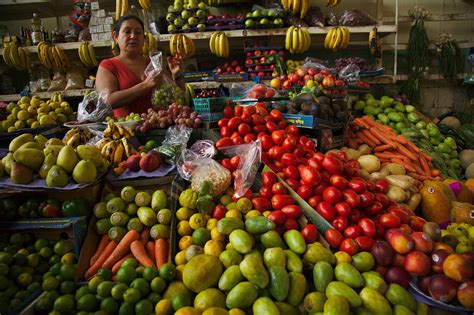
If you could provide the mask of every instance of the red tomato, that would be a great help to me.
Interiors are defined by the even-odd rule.
[[[323,153],[319,152],[316,152],[311,156],[319,160],[321,163],[321,165],[323,161],[325,157],[325,155]]]
[[[271,193],[271,188],[264,186],[259,189],[259,193],[260,197],[266,198],[266,199],[270,200],[273,195],[272,191]]]
[[[415,231],[421,231],[423,230],[423,226],[426,222],[426,220],[418,216],[412,216],[411,215],[409,224],[411,228]]]
[[[287,153],[287,150],[279,146],[274,146],[270,148],[268,153],[271,159],[272,158],[274,160],[278,160],[278,161],[282,160],[282,156],[286,153]],[[286,164],[285,162],[285,166],[292,165],[297,165],[295,164]]]
[[[271,204],[270,200],[267,199],[262,197],[255,197],[257,198],[253,198],[252,201],[253,208],[262,212],[264,211],[271,210]]]
[[[299,144],[303,146],[304,146],[305,143],[309,141],[308,137],[304,136],[301,136],[299,140]]]
[[[266,127],[263,125],[256,125],[252,127],[253,133],[257,134],[257,135],[261,133],[265,133],[266,136]],[[270,139],[272,138],[269,135]]]
[[[281,157],[281,162],[283,163],[287,166],[293,165],[295,166],[299,164],[299,160],[297,156],[291,153],[284,153]]]
[[[353,168],[349,163],[345,163],[343,167],[344,168],[343,173],[343,175],[347,178],[352,178],[356,173],[356,169]]]
[[[335,204],[342,200],[342,194],[337,188],[333,187],[328,187],[326,188],[325,188],[322,194],[324,200],[332,204]]]
[[[323,201],[317,204],[316,210],[323,218],[330,222],[332,222],[336,217],[336,211],[334,207],[329,203],[325,201]]]
[[[252,134],[250,133],[244,136],[244,142],[248,144],[253,142],[254,140],[255,142],[255,136]]]
[[[313,197],[313,193],[312,188],[306,185],[301,185],[297,190],[297,194],[302,198],[305,200],[308,200],[312,195]]]
[[[360,227],[356,225],[350,225],[352,226],[348,226],[344,231],[344,237],[348,238],[352,238],[354,239],[362,235],[362,231]]]
[[[373,220],[366,218],[364,218],[360,220],[359,219],[358,226],[361,228],[364,235],[370,237],[374,238],[376,235],[376,226]]]
[[[220,133],[221,137],[230,137],[232,133],[232,131],[229,127],[225,126],[220,129]]]
[[[408,213],[399,208],[391,208],[387,211],[392,214],[396,216],[400,219],[400,222],[404,224],[408,224],[410,221],[410,217]]]
[[[354,177],[349,181],[348,186],[349,188],[354,190],[355,192],[359,194],[367,190],[366,183],[367,182],[363,179],[359,177]]]
[[[311,186],[315,186],[319,184],[321,180],[321,177],[318,171],[308,166],[303,166],[300,170],[300,175],[302,180],[306,185]]]
[[[299,181],[295,179],[289,178],[285,180],[285,181],[292,190],[297,191],[299,188],[301,186]]]
[[[265,121],[268,122],[269,122],[275,123],[276,126],[276,122],[275,121],[272,116],[268,115],[264,116],[266,115],[261,115],[263,116]]]
[[[245,106],[243,110],[243,114],[250,115],[252,115],[256,113],[256,109],[255,106]]]
[[[318,238],[319,234],[319,233],[315,225],[313,224],[307,224],[306,226],[302,228],[300,232],[304,239],[307,244],[311,244],[316,242]]]
[[[292,204],[294,205],[289,205],[285,206],[281,209],[285,214],[288,218],[297,219],[300,217],[302,212],[300,206],[296,205]]]
[[[333,155],[326,155],[322,161],[322,165],[325,170],[331,174],[340,175],[342,175],[343,171],[343,164],[338,158]]]
[[[232,130],[236,130],[241,123],[242,123],[242,119],[239,117],[234,117],[230,119],[228,123],[228,127]]]
[[[270,171],[266,171],[262,173],[262,184],[266,187],[267,187],[271,188],[274,184],[278,183],[278,179],[276,175],[272,172]]]
[[[252,125],[254,126],[261,125],[265,125],[265,121],[262,116],[261,116],[257,114],[254,114],[250,117],[252,117]]]
[[[378,201],[374,201],[372,204],[364,209],[365,214],[369,216],[375,216],[383,212],[383,207],[382,203]]]
[[[299,172],[298,170],[295,166],[291,165],[287,167],[283,169],[283,171],[287,178],[291,178],[297,180],[300,178]]]
[[[306,142],[304,145],[305,150],[311,151],[311,152],[315,150],[315,144],[314,142],[310,140],[311,141]]]
[[[232,132],[232,133],[230,137],[231,141],[232,140],[236,137],[240,137],[240,134],[236,131]]]
[[[344,202],[339,202],[335,204],[335,209],[338,215],[341,216],[349,216],[351,213],[351,208],[348,203]]]
[[[302,146],[298,146],[294,149],[293,154],[294,154],[298,157],[300,158],[305,156],[305,152],[304,148],[300,147]]]
[[[366,184],[367,190],[371,192],[376,192],[377,188],[376,189],[376,185],[375,183],[371,181],[367,181]]]
[[[246,198],[250,200],[252,200],[254,197],[253,192],[249,189],[246,191],[245,191],[244,195],[239,197],[234,193],[232,197],[233,201],[236,202],[240,199],[242,198]]]
[[[242,137],[238,136],[234,138],[233,137],[232,141],[234,145],[240,145],[245,143]]]
[[[316,195],[320,195],[322,196],[323,191],[329,186],[325,183],[321,183],[315,187],[314,190],[314,194]]]
[[[284,167],[285,169],[285,166],[282,162],[277,160],[277,161],[274,162],[274,163],[278,168],[280,173],[283,169]]]
[[[238,133],[242,136],[244,136],[252,132],[252,128],[246,123],[241,123],[238,127]]]
[[[274,210],[276,211],[272,211],[267,217],[271,220],[277,225],[281,225],[285,223],[286,219],[287,219],[285,214],[280,210]]]
[[[336,228],[336,229],[340,231],[344,231],[344,229],[346,229],[348,225],[348,221],[347,217],[339,216],[337,218],[332,221],[331,225]]]
[[[225,107],[223,111],[224,117],[229,119],[233,117],[234,117],[234,112],[231,107]]]
[[[276,130],[271,133],[271,135],[273,142],[277,145],[282,145],[286,137],[286,135],[284,131],[282,130]]]
[[[311,158],[309,158],[308,161],[307,165],[310,167],[311,167],[318,171],[322,171],[323,169],[321,162],[317,159],[313,157]]]
[[[337,230],[333,228],[329,228],[324,234],[324,237],[330,246],[334,248],[339,248],[343,240],[343,237],[341,233]]]
[[[297,126],[293,125],[288,125],[285,130],[287,134],[294,135],[296,136],[299,135],[299,131]]]
[[[239,117],[243,114],[243,110],[244,108],[242,106],[238,105],[234,107],[234,115]]]
[[[347,189],[343,191],[343,200],[348,203],[351,207],[355,208],[359,206],[361,202],[361,200],[359,196],[354,190],[350,189]]]
[[[375,223],[376,227],[376,236],[379,238],[384,238],[386,232],[384,228],[380,223],[377,222]]]
[[[359,236],[355,238],[355,240],[359,246],[360,250],[370,252],[375,242],[376,241],[372,238],[365,236]]]
[[[286,120],[282,120],[278,122],[277,125],[279,129],[284,130],[285,130],[288,125],[288,122]]]
[[[261,145],[263,150],[268,150],[274,145],[273,141],[269,135],[263,135],[260,137]]]
[[[283,142],[282,146],[287,149],[291,151],[292,150],[297,146],[297,141],[295,137],[290,135],[288,137],[287,135]]]
[[[411,234],[413,231],[411,227],[407,224],[401,224],[399,228],[401,230],[408,234]]]
[[[308,162],[307,158],[301,157],[300,156],[299,160],[301,164],[306,165],[307,165],[307,161]]]
[[[289,218],[287,218],[284,224],[284,227],[285,231],[294,230],[298,230],[299,228],[297,221],[293,219]]]
[[[365,191],[359,194],[359,196],[361,201],[360,203],[360,207],[364,208],[369,206],[373,204],[375,198],[373,193],[372,193],[368,191]]]
[[[230,161],[234,169],[237,169],[239,165],[240,161],[240,156],[235,156],[231,158]]]
[[[346,152],[338,150],[339,151],[334,151],[329,154],[336,156],[339,160],[343,161],[343,162],[348,160],[348,158]]]
[[[276,174],[280,179],[284,180],[286,179],[286,175],[281,171],[280,171],[277,173]]]
[[[359,210],[355,208],[352,208],[351,213],[349,216],[349,221],[354,224],[357,224],[361,218],[361,214]]]
[[[224,206],[220,205],[216,205],[213,210],[211,216],[216,219],[219,220],[225,217],[225,212],[226,214],[227,210]]]
[[[337,175],[332,175],[329,180],[331,185],[341,191],[345,190],[347,188],[348,182],[343,176]]]
[[[271,202],[273,209],[278,210],[278,209],[282,209],[285,206],[289,205],[294,204],[295,201],[291,195],[283,194],[281,195],[275,195],[271,198]]]
[[[230,159],[229,158],[225,158],[221,161],[221,165],[225,167],[227,169],[232,172],[232,171],[236,170],[235,169],[232,164]]]
[[[345,239],[344,239],[340,245],[339,250],[347,253],[352,256],[359,252],[359,246],[357,242],[353,239],[347,238]]]
[[[381,203],[383,208],[387,208],[389,204],[389,198],[384,194],[380,193],[376,193],[375,196],[375,200],[380,202]]]
[[[385,228],[396,228],[400,226],[401,225],[401,221],[399,217],[394,215],[395,214],[388,213],[384,213],[386,214],[382,214],[379,219],[379,223]]]
[[[277,130],[279,129],[277,125],[273,122],[270,121],[270,122],[267,121],[265,125],[268,132],[268,133],[272,133],[272,132]]]
[[[380,193],[385,194],[387,193],[389,188],[389,184],[388,180],[384,179],[381,179],[375,182],[377,192]]]
[[[272,116],[272,118],[276,121],[274,122],[278,122],[282,120],[282,114],[279,110],[275,110],[275,109],[270,111],[270,116]]]
[[[313,196],[308,199],[308,204],[314,209],[316,209],[317,205],[322,201],[323,201],[322,196]]]
[[[231,146],[233,143],[231,139],[227,137],[226,137],[219,139],[216,143],[216,148],[220,148],[224,147]]]
[[[241,117],[243,123],[250,124],[252,123],[252,119],[251,115],[247,114],[244,113]]]
[[[227,125],[229,121],[229,119],[227,118],[223,118],[218,121],[218,126],[219,128],[226,127],[227,127]]]

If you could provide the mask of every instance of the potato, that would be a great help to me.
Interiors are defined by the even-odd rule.
[[[402,165],[395,163],[391,163],[386,166],[388,168],[390,175],[405,175],[406,173],[405,169]]]
[[[370,173],[367,171],[363,169],[361,169],[360,174],[360,176],[366,180],[369,180],[370,178]]]
[[[387,197],[392,200],[399,203],[404,201],[406,197],[405,191],[401,188],[393,185],[391,185],[387,193]]]
[[[363,144],[359,146],[358,151],[360,151],[361,155],[366,155],[371,153],[371,149],[367,144]]]
[[[362,169],[363,169],[371,173],[375,172],[380,170],[381,163],[378,157],[374,155],[361,155],[363,156],[359,157],[357,161],[358,161]]]
[[[351,159],[357,159],[361,156],[361,152],[357,150],[350,148],[348,149],[347,149],[346,153],[348,157],[349,161]]]

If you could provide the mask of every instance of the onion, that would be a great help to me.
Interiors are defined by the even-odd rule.
[[[212,158],[217,154],[217,150],[215,149],[214,142],[210,140],[197,140],[190,148],[190,150],[204,158]]]

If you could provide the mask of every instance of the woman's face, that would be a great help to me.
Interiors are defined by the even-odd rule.
[[[119,34],[114,33],[114,36],[117,43],[119,45],[120,51],[135,52],[141,52],[144,42],[144,32],[142,27],[140,23],[134,19],[130,19],[123,22],[119,31]]]

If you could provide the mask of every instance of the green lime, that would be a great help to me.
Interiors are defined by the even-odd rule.
[[[135,305],[135,314],[138,315],[148,315],[152,313],[153,313],[154,309],[153,305],[149,300],[145,299],[141,300]]]
[[[99,305],[98,301],[95,295],[91,294],[92,293],[88,293],[84,295],[77,301],[77,308],[79,311],[83,311],[90,312],[97,310]]]
[[[42,257],[37,253],[32,253],[27,256],[27,264],[32,267],[37,267]]]
[[[10,303],[9,307],[12,309],[16,308],[17,306],[21,304],[21,300],[17,298],[15,298],[11,300]]]
[[[56,276],[60,275],[61,271],[62,264],[59,262],[57,263],[52,266],[51,265],[50,271]]]
[[[47,291],[45,296],[49,299],[54,302],[57,298],[60,298],[58,297],[62,295],[58,292],[60,291],[53,290],[53,291],[48,292]]]
[[[175,278],[176,274],[176,268],[173,264],[169,263],[166,263],[162,265],[159,271],[159,276],[164,279],[168,281],[172,281]]]
[[[41,289],[41,284],[38,282],[32,282],[29,286],[28,284],[27,290],[31,293],[32,293],[40,289]]]
[[[68,253],[67,253],[61,257],[61,263],[66,264],[75,264],[77,261],[76,255],[74,253],[70,252]]]
[[[12,254],[11,254],[7,252],[0,252],[0,263],[3,263],[9,265],[11,263],[12,259]]]
[[[54,277],[53,273],[49,271],[45,273],[44,273],[42,277],[42,279],[43,281],[48,278],[50,277]]]
[[[68,240],[59,240],[54,246],[53,250],[55,251],[53,252],[59,256],[62,256],[66,254],[67,253],[72,251],[74,247],[72,241]]]
[[[53,307],[55,311],[62,313],[67,313],[72,312],[75,307],[75,300],[73,295],[69,294],[65,295],[63,295],[59,297],[54,301],[54,305]]]
[[[14,264],[22,266],[26,264],[27,260],[27,255],[25,255],[23,254],[18,252],[13,255],[13,262]]]
[[[59,280],[55,277],[53,276],[45,279],[42,284],[42,287],[44,291],[52,291],[58,289],[58,288],[60,284]]]
[[[22,272],[23,274],[23,268],[21,266],[17,265],[12,265],[11,267],[10,265],[9,275],[8,273],[9,278],[14,279],[18,277]]]
[[[32,281],[32,275],[28,273],[22,273],[17,277],[16,282],[20,287],[27,287]]]
[[[133,280],[131,284],[130,285],[131,288],[135,288],[139,290],[141,294],[142,297],[146,297],[149,293],[150,291],[150,287],[149,282],[142,278],[138,278],[134,280]]]
[[[158,270],[154,267],[146,267],[143,271],[143,278],[149,282],[153,280],[154,278],[158,276]]]
[[[129,288],[124,292],[123,297],[124,302],[128,303],[132,303],[132,304],[137,302],[141,299],[141,295],[140,291],[136,288],[131,288],[133,287]]]
[[[34,306],[34,309],[39,313],[47,313],[51,310],[53,306],[53,302],[48,298],[45,295],[38,300]]]
[[[70,264],[63,264],[60,269],[60,274],[63,280],[74,280],[75,278],[76,268],[74,265]]]
[[[91,293],[95,293],[97,292],[97,288],[99,284],[103,281],[104,281],[101,277],[95,276],[91,279],[90,279],[88,284],[89,290]]]
[[[3,276],[8,274],[9,269],[8,265],[4,263],[0,263],[0,275],[4,275]]]
[[[128,286],[126,284],[122,283],[119,283],[115,284],[111,291],[111,296],[116,300],[123,300],[123,296],[124,292],[128,289]]]
[[[100,268],[97,272],[97,276],[99,276],[105,280],[111,280],[112,276],[112,273],[110,269],[106,268]]]
[[[204,247],[205,243],[209,240],[211,239],[210,231],[206,228],[202,227],[200,227],[193,232],[192,237],[193,243],[202,247]]]
[[[23,301],[24,300],[30,296],[30,292],[26,291],[28,290],[23,290],[18,292],[17,292],[14,297],[15,298],[19,299]]]
[[[110,281],[107,280],[100,283],[97,288],[97,295],[98,295],[103,298],[105,298],[111,295],[112,288],[114,287],[114,283]]]
[[[136,305],[124,302],[120,306],[118,315],[125,315],[134,314],[135,312],[135,306]]]
[[[109,314],[115,314],[117,313],[119,308],[119,304],[116,300],[111,297],[107,297],[102,301],[100,305],[100,309],[107,312]]]
[[[161,293],[165,290],[166,286],[166,282],[163,278],[159,277],[156,277],[151,281],[150,286],[151,290],[156,293]]]
[[[159,146],[159,143],[157,141],[153,140],[148,140],[150,141],[147,141],[145,145],[145,149],[146,151],[150,151],[155,148]]]
[[[121,267],[117,273],[117,281],[122,283],[129,284],[137,277],[137,273],[135,269],[131,266],[121,266]]]
[[[83,285],[85,286],[81,286],[78,290],[77,288],[75,295],[75,299],[78,300],[83,296],[86,294],[90,293],[90,291],[87,285]]]
[[[126,266],[132,266],[134,268],[138,267],[138,261],[134,258],[128,258],[122,263],[121,268],[122,268]]]
[[[76,289],[75,288],[75,282],[73,281],[68,280],[66,281],[61,282],[60,287],[60,292],[63,294],[75,294]]]
[[[52,255],[52,257],[51,255],[49,259],[49,263],[51,266],[55,265],[55,264],[60,262],[60,256],[56,255]]]
[[[23,234],[19,233],[13,233],[10,237],[10,243],[13,244],[23,244],[26,240]]]
[[[49,271],[50,267],[48,263],[45,261],[41,261],[35,269],[35,273],[42,274],[43,274]]]
[[[14,295],[20,291],[18,287],[14,286],[9,287],[5,292],[4,290],[4,295],[8,297],[9,299],[13,297]]]
[[[135,268],[137,275],[138,276],[142,277],[145,267],[143,266],[139,266]]]
[[[154,292],[150,292],[150,293],[147,297],[148,301],[149,299],[151,303],[152,302],[153,305],[156,305],[162,298],[163,297],[159,294]]]
[[[173,298],[171,303],[174,310],[176,311],[181,308],[187,306],[191,306],[193,301],[192,300],[189,294],[183,293],[177,293]]]
[[[43,238],[40,238],[36,240],[34,246],[36,251],[39,252],[40,252],[41,249],[49,246],[49,242],[48,240]]]

